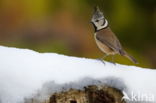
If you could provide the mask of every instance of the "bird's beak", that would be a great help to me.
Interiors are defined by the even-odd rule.
[[[91,24],[93,24],[93,21],[90,21]]]

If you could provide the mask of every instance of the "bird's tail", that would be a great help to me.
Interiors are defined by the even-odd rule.
[[[120,54],[126,57],[133,62],[133,63],[138,64],[137,60],[126,52],[127,51],[121,51]]]

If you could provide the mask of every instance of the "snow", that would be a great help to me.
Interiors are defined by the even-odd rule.
[[[54,53],[39,53],[31,50],[25,49],[12,48],[8,47],[0,46],[0,103],[23,103],[25,98],[29,97],[34,96],[38,93],[40,94],[40,98],[45,99],[49,94],[66,89],[72,88],[83,89],[84,86],[93,85],[93,84],[98,85],[108,85],[119,89],[125,93],[130,97],[133,91],[137,96],[143,94],[147,94],[147,96],[152,95],[155,102],[156,102],[156,70],[131,66],[117,64],[115,65],[105,61],[105,65],[101,62],[93,59],[81,58],[62,55]]]

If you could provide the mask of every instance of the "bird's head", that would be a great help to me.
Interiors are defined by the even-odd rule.
[[[108,26],[108,23],[103,14],[104,13],[100,11],[99,7],[95,7],[95,10],[92,17],[91,22],[94,26],[96,31],[104,28]]]

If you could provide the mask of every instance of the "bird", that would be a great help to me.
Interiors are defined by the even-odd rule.
[[[115,34],[111,29],[109,26],[109,24],[107,20],[104,16],[103,12],[101,12],[99,7],[97,6],[96,5],[95,10],[91,19],[91,23],[92,23],[95,30],[94,33],[94,37],[97,45],[100,50],[105,54],[104,58],[102,58],[102,62],[103,60],[106,56],[112,55],[113,56],[117,54],[122,55],[120,56],[124,56],[126,57],[133,62],[133,63],[138,64],[137,60],[133,57],[128,54],[123,48],[119,40]]]

